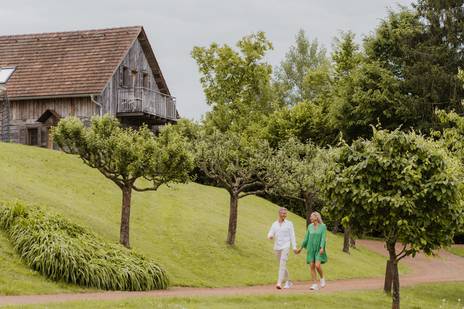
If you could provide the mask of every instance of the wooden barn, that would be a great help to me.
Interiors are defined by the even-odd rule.
[[[58,122],[60,118],[74,115],[87,122],[95,115],[109,114],[118,118],[123,125],[135,127],[145,123],[155,131],[162,125],[175,122],[178,118],[175,99],[170,92],[142,26],[127,27],[97,30],[0,36],[0,136],[2,140],[50,148],[54,145],[49,135],[49,129]]]

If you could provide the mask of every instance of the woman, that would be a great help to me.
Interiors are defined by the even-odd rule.
[[[326,243],[326,225],[322,221],[321,215],[317,212],[313,212],[310,217],[311,224],[309,225],[304,239],[301,246],[297,251],[299,254],[304,247],[307,251],[307,264],[311,264],[310,265],[311,274],[313,283],[310,289],[313,290],[318,290],[317,278],[316,269],[319,274],[320,278],[320,288],[324,287],[326,284],[323,274],[321,264],[327,263],[327,256],[325,247]]]

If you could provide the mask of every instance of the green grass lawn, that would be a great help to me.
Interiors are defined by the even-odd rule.
[[[464,257],[464,245],[456,245],[448,248],[448,251],[454,254],[459,256]]]
[[[367,292],[351,291],[325,294],[311,293],[304,295],[286,295],[227,297],[200,297],[178,298],[157,298],[151,297],[137,298],[115,301],[85,301],[40,305],[21,306],[21,308],[81,308],[93,308],[97,309],[110,308],[156,308],[187,309],[203,308],[226,309],[238,308],[257,309],[280,308],[322,308],[339,309],[354,308],[358,309],[389,308],[391,304],[391,297],[380,291],[371,291]],[[447,309],[462,309],[464,305],[464,283],[448,283],[420,285],[401,289],[401,307],[413,309],[434,309],[438,308]],[[7,308],[16,308],[14,305]]]
[[[229,248],[225,243],[228,220],[228,194],[222,189],[191,183],[170,187],[162,187],[156,192],[134,193],[131,216],[131,246],[137,251],[159,262],[167,271],[170,276],[172,285],[220,287],[274,283],[278,267],[272,249],[272,243],[266,240],[267,231],[277,215],[277,206],[259,197],[247,197],[240,201],[236,247]],[[119,232],[121,194],[119,189],[96,170],[84,165],[79,158],[55,151],[20,145],[0,143],[0,173],[2,177],[0,188],[0,200],[20,199],[41,205],[66,216],[77,223],[88,227],[110,241],[119,242]],[[379,276],[384,276],[385,258],[377,254],[364,249],[353,250],[350,255],[341,252],[343,237],[328,234],[328,249],[329,261],[325,268],[328,280]],[[310,276],[304,261],[304,255],[297,256],[292,255],[288,263],[293,280],[308,280]],[[28,273],[15,259],[14,255],[10,253],[8,263],[17,265],[18,271],[0,272],[0,282],[9,282],[17,277],[17,272]],[[289,218],[295,224],[298,241],[303,238],[305,221],[297,216],[290,213]],[[29,277],[42,282],[43,287],[36,287],[34,291],[47,290],[54,293],[63,287],[50,287],[50,283],[30,273]],[[0,294],[10,293],[6,285],[0,285]],[[15,293],[30,293],[25,285],[23,291],[15,290]],[[0,238],[0,246],[7,246],[4,238]]]

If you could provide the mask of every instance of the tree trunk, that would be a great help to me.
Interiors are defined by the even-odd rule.
[[[385,279],[384,284],[384,292],[390,295],[391,294],[392,284],[392,276],[391,263],[389,259],[386,263]]]
[[[350,245],[350,229],[349,227],[345,227],[344,230],[344,239],[343,248],[343,252],[348,253],[349,253]]]
[[[121,214],[120,237],[120,243],[129,249],[130,245],[129,240],[130,212],[131,202],[132,184],[131,186],[127,186],[122,188],[122,209]]]
[[[355,249],[356,247],[356,240],[351,234],[350,236],[350,247]]]
[[[306,213],[306,226],[309,226],[311,223],[310,217],[312,213],[314,210],[313,206],[314,204],[314,197],[313,193],[309,192],[310,193],[305,193],[303,194],[304,198],[304,202]]]
[[[238,195],[233,193],[230,193],[230,208],[229,219],[228,234],[226,243],[230,245],[234,245],[235,241],[236,231],[237,226],[238,208]]]
[[[392,267],[393,278],[393,282],[392,301],[392,309],[399,309],[400,307],[400,285],[399,281],[398,264],[399,263],[395,262]]]
[[[334,234],[338,233],[339,229],[339,223],[337,220],[334,224],[332,231]]]
[[[399,282],[398,263],[396,259],[396,250],[395,248],[396,242],[389,242],[391,243],[387,243],[387,248],[389,253],[390,259],[390,271],[392,279],[392,309],[399,309],[400,307],[400,287]]]

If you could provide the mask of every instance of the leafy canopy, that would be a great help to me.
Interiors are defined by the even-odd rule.
[[[278,161],[282,166],[280,170],[282,171],[278,184],[275,188],[274,191],[281,195],[305,201],[305,196],[318,192],[318,184],[324,172],[326,160],[324,151],[311,143],[302,143],[297,140],[292,138],[287,141],[282,143],[276,155]]]
[[[198,167],[209,177],[215,180],[230,193],[235,195],[239,198],[253,194],[264,193],[266,189],[274,185],[278,179],[278,171],[276,161],[272,150],[267,142],[260,139],[247,137],[231,131],[225,132],[215,131],[211,134],[203,132],[201,137],[196,143],[196,159]]]
[[[333,168],[324,181],[324,189],[329,200],[335,203],[327,205],[327,210],[331,215],[343,217],[357,235],[373,231],[380,232],[387,243],[402,242],[405,246],[399,259],[408,254],[414,255],[421,250],[428,254],[441,246],[452,243],[454,234],[463,221],[463,209],[461,202],[459,174],[457,162],[437,143],[431,141],[415,133],[405,133],[398,130],[391,132],[383,130],[374,130],[372,140],[356,140],[351,146],[344,145],[337,156]]]
[[[161,185],[170,182],[185,182],[189,180],[189,173],[193,165],[193,156],[188,152],[185,138],[169,127],[161,131],[160,135],[156,137],[145,125],[138,130],[121,127],[118,120],[106,115],[92,118],[90,127],[86,127],[78,118],[72,117],[61,120],[53,130],[54,140],[64,151],[79,155],[85,164],[97,169],[106,177],[110,179],[122,188],[128,185],[133,189],[138,191],[155,190]],[[150,184],[145,187],[137,187],[135,183],[138,178],[144,178]]]
[[[280,104],[286,106],[293,106],[298,103],[304,101],[312,100],[321,95],[330,85],[330,63],[326,56],[326,49],[320,46],[317,40],[309,41],[304,31],[300,30],[296,36],[295,43],[286,54],[284,59],[276,69],[274,79],[274,88],[277,94]]]
[[[197,62],[201,76],[200,80],[208,103],[214,109],[206,115],[205,124],[223,131],[229,130],[242,131],[252,123],[260,120],[265,115],[272,111],[271,88],[270,84],[272,67],[263,60],[266,52],[272,49],[272,45],[266,38],[262,31],[242,38],[237,44],[238,51],[227,45],[220,46],[216,43],[212,43],[209,47],[195,47],[192,52],[192,56]]]

